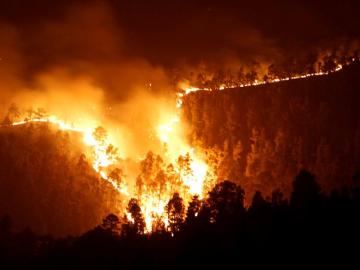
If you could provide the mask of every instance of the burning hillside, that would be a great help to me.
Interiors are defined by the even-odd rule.
[[[63,132],[50,123],[28,123],[22,125],[12,126],[4,126],[0,128],[0,158],[1,184],[0,209],[1,215],[9,214],[14,221],[14,227],[18,230],[29,227],[36,232],[44,234],[50,233],[57,235],[78,234],[98,224],[109,211],[117,213],[123,197],[117,193],[109,183],[104,183],[83,154],[85,150],[78,133],[74,131]]]
[[[359,108],[360,40],[359,1],[250,1],[228,0],[224,1],[72,0],[0,1],[0,268],[73,269],[160,269],[166,267],[224,268],[242,265],[254,256],[274,258],[278,266],[282,258],[294,254],[294,262],[305,259],[307,253],[318,254],[319,250],[336,255],[360,240],[360,112]]]
[[[290,179],[299,169],[310,168],[319,174],[321,180],[326,178],[329,188],[341,184],[336,182],[336,175],[343,170],[354,173],[358,169],[355,163],[346,163],[349,168],[339,162],[340,156],[355,156],[359,153],[341,153],[339,148],[332,150],[327,146],[328,142],[340,140],[331,136],[332,132],[328,129],[330,116],[344,123],[343,116],[334,117],[338,110],[332,102],[341,100],[336,91],[337,87],[332,80],[341,85],[347,82],[353,82],[357,72],[357,65],[351,66],[340,72],[341,66],[328,73],[308,74],[292,78],[276,79],[270,82],[254,82],[252,86],[241,89],[207,93],[210,89],[185,88],[178,95],[171,108],[165,106],[159,110],[158,118],[150,119],[153,126],[149,126],[149,133],[142,132],[143,136],[150,136],[149,150],[139,157],[122,151],[121,145],[114,134],[119,130],[110,126],[108,130],[94,124],[100,122],[96,119],[85,118],[72,122],[67,122],[54,115],[49,115],[44,109],[30,110],[22,112],[14,105],[10,108],[4,120],[2,128],[6,134],[13,128],[15,133],[22,138],[33,129],[37,130],[36,145],[41,138],[51,142],[50,130],[58,130],[57,136],[67,137],[65,151],[56,144],[64,145],[64,142],[54,140],[53,145],[58,152],[49,156],[59,155],[65,159],[78,160],[75,166],[66,167],[69,175],[83,173],[77,166],[83,162],[92,173],[95,180],[88,179],[87,185],[91,187],[103,182],[104,189],[112,188],[112,196],[105,192],[100,198],[99,204],[105,203],[107,207],[95,212],[93,220],[99,220],[100,214],[110,210],[123,215],[125,220],[136,222],[129,204],[137,204],[144,216],[144,230],[149,232],[163,228],[170,229],[171,223],[168,218],[169,202],[176,193],[186,207],[195,196],[201,199],[221,179],[232,179],[242,184],[250,195],[256,190],[267,192],[276,188],[285,191],[289,190]],[[33,184],[38,175],[26,166],[21,178]],[[49,170],[57,172],[62,170],[51,163],[39,163],[36,170]],[[352,134],[358,134],[358,124],[350,120],[343,128]],[[70,155],[71,139],[68,134],[76,134],[78,153]],[[323,100],[322,89],[328,85],[335,87],[331,96]],[[190,125],[191,145],[186,136],[184,118]],[[50,227],[39,229],[48,232],[62,232],[64,228]],[[301,129],[288,130],[281,126],[284,120],[289,127],[291,122]],[[310,119],[303,118],[308,115],[319,115],[319,119],[315,118],[313,127]],[[315,142],[309,146],[307,136],[318,136]],[[10,144],[11,157],[17,153],[16,145]],[[287,87],[292,87],[292,98],[287,101]],[[47,153],[27,152],[20,155],[48,155]],[[77,232],[88,225],[81,225],[69,231]],[[352,107],[351,102],[344,97],[343,104]],[[315,86],[318,93],[314,96],[309,91]],[[289,109],[283,112],[280,108],[286,108],[283,103],[289,103]],[[301,120],[303,124],[296,122],[300,111],[302,115]],[[5,182],[13,178],[11,174],[4,176]],[[53,207],[66,209],[67,206],[59,206],[52,202]],[[62,185],[68,180],[53,180]],[[239,107],[229,100],[238,100]],[[338,154],[331,158],[331,150]],[[29,149],[31,142],[23,149]],[[321,110],[316,114],[310,111]],[[354,88],[346,87],[350,92]],[[226,111],[220,105],[228,107]],[[218,114],[224,110],[227,114]],[[353,144],[357,144],[355,135]],[[57,173],[50,177],[57,178]],[[45,199],[38,197],[35,201]],[[273,108],[276,104],[281,107]],[[332,87],[326,89],[331,92]]]
[[[95,185],[102,183],[106,190],[110,187],[115,195],[105,192],[98,203],[105,204],[103,211],[110,209],[126,221],[136,223],[141,215],[142,232],[150,232],[162,228],[171,232],[172,222],[169,217],[175,203],[185,205],[184,212],[193,198],[203,199],[217,182],[226,178],[243,183],[250,196],[255,189],[268,190],[278,187],[286,191],[288,182],[279,179],[294,176],[299,168],[316,166],[335,179],[341,163],[337,162],[328,166],[333,147],[340,161],[351,152],[338,150],[336,139],[322,134],[329,117],[336,119],[333,103],[320,100],[319,113],[311,95],[302,97],[301,86],[309,84],[314,93],[328,87],[339,102],[342,98],[332,84],[316,84],[344,73],[343,69],[358,59],[358,40],[351,38],[337,40],[331,43],[321,41],[300,53],[290,53],[294,49],[275,35],[272,39],[253,26],[237,20],[240,13],[227,6],[213,13],[212,9],[218,6],[190,5],[190,9],[177,7],[179,12],[173,12],[173,5],[162,4],[164,16],[158,16],[152,5],[144,4],[144,9],[130,3],[117,4],[113,1],[91,1],[87,5],[69,2],[56,4],[56,8],[41,1],[38,5],[25,5],[31,12],[18,13],[16,6],[4,6],[5,16],[0,18],[0,113],[4,120],[1,126],[2,132],[22,137],[34,129],[50,138],[54,135],[54,144],[51,156],[84,161],[95,178]],[[37,164],[33,171],[24,167],[22,178],[27,179],[34,185],[37,178],[53,172],[70,173],[62,180],[55,180],[58,185],[71,181],[80,170],[74,167],[43,162]],[[340,140],[346,149],[356,144],[357,124],[339,121],[353,141]],[[10,144],[9,149],[3,152],[3,159],[12,156],[13,172],[22,167],[16,162],[17,146],[5,135],[4,144]],[[35,148],[37,154],[31,152],[33,141],[29,140],[20,156],[42,156],[42,148]],[[170,15],[176,19],[171,21],[172,28],[157,32],[158,26],[168,25],[160,20]],[[59,134],[71,134],[69,139],[57,146]],[[5,187],[15,176],[11,174],[0,179]],[[88,223],[69,229],[71,233],[87,227]],[[184,28],[181,18],[188,18],[192,22]],[[319,140],[309,142],[314,129]],[[312,115],[319,115],[314,125],[306,123],[314,120]],[[186,42],[178,42],[179,30]],[[290,95],[285,93],[293,87],[297,89]],[[93,221],[103,212],[96,210]],[[19,200],[25,205],[29,198],[24,197]],[[140,14],[144,21],[132,20]],[[214,40],[213,34],[220,34],[221,38]],[[234,97],[227,88],[234,88]],[[291,159],[290,164],[282,161]],[[38,175],[42,169],[47,172]],[[331,134],[333,129],[324,131]],[[72,154],[72,144],[76,146]],[[42,200],[36,192],[37,200]],[[289,34],[295,35],[292,28]]]
[[[158,126],[153,127],[150,134],[143,134],[148,136],[154,134],[157,147],[157,153],[151,152],[151,147],[144,157],[125,156],[116,146],[116,140],[102,127],[90,126],[97,121],[81,121],[73,123],[68,123],[53,115],[49,115],[44,109],[29,110],[25,113],[20,111],[14,104],[10,108],[4,120],[3,127],[7,129],[41,125],[48,125],[63,132],[75,133],[81,140],[83,147],[82,153],[93,169],[98,175],[98,179],[104,181],[104,186],[111,186],[117,194],[116,198],[122,198],[113,206],[115,210],[123,215],[125,219],[134,220],[125,208],[127,202],[134,197],[145,217],[144,221],[146,233],[161,227],[168,228],[169,224],[167,216],[167,205],[174,193],[179,194],[186,205],[190,202],[193,196],[198,196],[202,198],[215,183],[215,178],[210,168],[187,142],[182,133],[179,112],[175,108],[174,101],[174,115],[170,112],[165,115],[163,110],[159,120],[155,119],[154,123],[159,123]],[[109,130],[114,132],[115,128]]]
[[[301,169],[308,169],[315,173],[325,190],[351,183],[353,175],[360,170],[359,163],[360,154],[359,147],[360,117],[358,107],[359,87],[359,63],[345,67],[337,72],[322,76],[302,76],[307,79],[296,80],[283,79],[278,83],[271,83],[255,86],[208,92],[189,89],[191,93],[183,99],[183,116],[191,125],[192,145],[200,145],[203,149],[207,149],[208,156],[212,158],[216,174],[221,179],[234,179],[245,188],[250,196],[257,189],[268,195],[272,190],[277,188],[288,193],[291,189],[291,181],[294,174]],[[347,179],[338,180],[345,174]]]

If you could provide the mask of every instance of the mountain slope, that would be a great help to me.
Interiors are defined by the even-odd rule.
[[[9,214],[14,224],[15,229],[19,230],[28,226],[37,233],[45,234],[49,233],[59,236],[70,234],[79,234],[99,224],[104,216],[111,212],[117,213],[116,205],[121,201],[117,193],[107,183],[100,179],[81,153],[83,150],[79,134],[57,131],[55,127],[45,123],[38,123],[12,127],[0,127],[0,216]]]
[[[218,175],[222,178],[229,178],[235,180],[245,187],[250,195],[257,189],[267,193],[276,188],[289,192],[292,178],[302,167],[315,173],[325,191],[345,184],[351,184],[353,174],[360,170],[360,111],[359,107],[360,95],[360,64],[354,64],[329,75],[288,81],[277,83],[212,92],[200,91],[189,94],[184,100],[183,118],[190,123],[191,129],[189,136],[192,142],[199,145],[213,153],[217,152]]]

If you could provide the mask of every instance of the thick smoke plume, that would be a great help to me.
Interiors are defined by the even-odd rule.
[[[179,108],[175,108],[176,88],[179,82],[195,82],[199,73],[212,76],[221,69],[238,72],[241,67],[246,72],[256,71],[262,77],[272,63],[280,63],[284,66],[290,66],[292,55],[306,58],[309,53],[317,57],[320,51],[329,54],[342,43],[345,52],[356,50],[359,24],[350,24],[347,18],[357,9],[335,6],[331,9],[321,10],[322,5],[297,3],[278,3],[264,4],[260,10],[257,4],[226,1],[220,5],[215,1],[120,1],[59,1],[55,3],[39,0],[27,3],[15,0],[10,3],[0,3],[0,115],[5,117],[11,104],[16,104],[22,115],[33,113],[33,109],[42,108],[41,112],[48,113],[81,129],[103,126],[112,143],[116,146],[123,166],[115,178],[136,179],[138,188],[146,180],[152,189],[168,187],[165,182],[165,166],[168,174],[180,175],[183,180],[199,179],[192,187],[198,194],[204,184],[202,180],[208,176],[207,167],[186,140],[184,123],[180,123]],[[327,31],[334,26],[332,20],[336,14],[336,25],[347,29],[340,39],[332,39],[331,32],[338,36],[338,31]],[[146,198],[142,197],[149,209],[159,209],[158,204],[154,208],[152,197]],[[182,164],[184,168],[177,169],[167,166],[171,155],[171,162]],[[170,190],[161,201],[162,212],[169,199]],[[143,172],[139,176],[139,166],[151,172],[150,176]],[[146,210],[147,226],[151,220],[151,212]],[[159,141],[158,127],[165,132]],[[169,136],[171,132],[171,142],[165,147]],[[185,187],[182,194],[190,195]],[[287,10],[293,11],[290,17]],[[182,158],[175,160],[180,153]],[[162,189],[159,195],[165,195]],[[191,152],[191,157],[184,152]],[[99,166],[94,169],[99,172]]]
[[[163,96],[169,93],[170,86],[163,68],[150,64],[146,59],[138,57],[130,57],[124,54],[123,50],[124,46],[121,30],[109,5],[95,2],[90,5],[73,5],[63,8],[63,13],[58,17],[47,19],[46,23],[32,24],[26,31],[15,24],[2,23],[0,28],[1,50],[0,72],[1,78],[1,110],[4,115],[10,103],[15,103],[22,111],[39,108],[43,108],[48,112],[56,115],[62,119],[82,125],[103,125],[107,128],[114,130],[119,141],[127,141],[127,148],[122,150],[128,155],[131,147],[137,155],[144,154],[145,145],[149,145],[150,141],[144,136],[155,123],[149,123],[161,113],[162,106],[169,107],[169,101],[160,102],[156,96]]]

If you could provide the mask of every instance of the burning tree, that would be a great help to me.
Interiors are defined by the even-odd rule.
[[[144,233],[146,225],[145,222],[144,218],[142,214],[141,209],[137,200],[133,198],[131,198],[128,204],[127,211],[129,214],[129,216],[125,217],[126,222],[123,224],[123,228],[122,228],[124,236],[125,235],[140,235]]]
[[[166,207],[166,212],[167,212],[170,231],[174,233],[179,231],[184,220],[185,211],[185,207],[183,201],[183,200],[178,193],[174,193],[172,197],[169,201]]]

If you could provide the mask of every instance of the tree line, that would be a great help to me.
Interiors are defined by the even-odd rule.
[[[360,175],[354,175],[353,180],[358,187],[349,188],[345,186],[339,190],[334,190],[329,194],[323,193],[314,175],[304,169],[293,179],[291,196],[287,198],[276,189],[269,198],[256,191],[250,203],[245,202],[245,193],[242,187],[230,181],[224,181],[217,184],[204,199],[194,196],[186,212],[182,198],[175,192],[165,208],[170,226],[160,226],[150,234],[144,233],[144,218],[138,203],[135,199],[130,200],[127,209],[132,219],[121,218],[114,214],[108,214],[98,226],[78,237],[70,237],[55,239],[50,236],[39,236],[28,230],[17,232],[11,231],[11,220],[7,215],[0,220],[0,254],[3,264],[52,268],[59,268],[98,267],[102,269],[125,268],[157,268],[196,266],[200,267],[239,265],[247,261],[254,263],[252,255],[258,258],[271,258],[279,263],[286,257],[303,260],[310,259],[321,259],[320,250],[328,256],[352,256],[353,248],[351,244],[359,241]]]
[[[185,75],[179,71],[171,73],[172,80],[175,86],[180,81],[184,79],[189,81],[190,85],[203,89],[217,90],[221,88],[231,88],[273,81],[277,79],[281,79],[308,74],[333,72],[339,65],[345,66],[355,61],[359,61],[359,50],[351,51],[339,51],[333,50],[321,55],[316,53],[311,53],[304,56],[298,56],[288,57],[271,64],[263,64],[255,62],[251,65],[245,66],[241,66],[237,69],[231,68],[221,68],[211,71],[205,68],[200,68],[196,71],[192,71]]]
[[[207,156],[207,163],[211,165],[218,179],[233,179],[236,183],[240,183],[250,198],[257,189],[267,196],[271,194],[271,188],[278,188],[288,195],[291,191],[291,179],[301,168],[306,168],[316,174],[321,185],[327,192],[344,184],[350,185],[352,175],[360,170],[360,139],[359,82],[360,65],[355,63],[345,67],[340,71],[329,75],[271,84],[212,92],[200,91],[189,94],[183,98],[182,116],[189,125],[190,144],[204,150]]]

